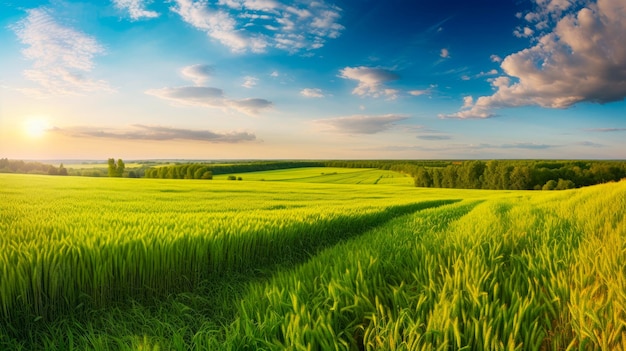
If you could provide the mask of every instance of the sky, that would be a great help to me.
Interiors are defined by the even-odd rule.
[[[354,159],[625,159],[626,151],[626,0],[485,0],[465,1],[377,0],[126,0],[68,1],[0,0],[0,158],[35,160],[96,159]]]

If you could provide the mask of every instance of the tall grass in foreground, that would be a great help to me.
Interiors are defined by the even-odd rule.
[[[130,186],[143,183],[127,181],[117,184],[108,180],[107,184],[113,189],[59,189],[51,196],[52,191],[18,183],[1,190],[6,197],[0,208],[0,228],[3,234],[0,239],[0,317],[17,335],[35,321],[48,321],[60,316],[105,308],[115,303],[136,300],[148,301],[192,289],[203,281],[231,273],[255,269],[286,260],[302,260],[320,249],[402,214],[451,202],[443,200],[418,203],[414,200],[369,199],[365,196],[352,195],[319,187],[320,193],[302,198],[277,191],[278,187],[264,186],[266,193],[250,186],[232,185],[225,183],[188,183],[181,185],[161,181],[137,193]],[[25,176],[5,177],[6,182],[31,179],[53,187],[59,185],[53,181]]]
[[[2,245],[33,245],[44,238],[73,247],[86,242],[105,243],[120,239],[119,252],[124,253],[126,241],[159,242],[163,250],[181,253],[181,257],[194,257],[168,238],[174,237],[198,244],[193,229],[225,238],[217,264],[223,272],[196,277],[204,288],[188,293],[185,286],[156,286],[184,290],[164,297],[163,302],[141,303],[143,294],[158,296],[164,292],[146,286],[117,292],[133,296],[130,305],[104,299],[100,307],[77,307],[88,316],[82,319],[70,314],[42,324],[46,318],[26,310],[24,319],[0,320],[0,348],[60,350],[80,349],[111,350],[588,350],[626,350],[626,181],[563,192],[498,192],[356,186],[298,185],[233,182],[204,184],[175,181],[135,182],[87,179],[83,185],[57,184],[43,178],[27,178],[35,184],[0,189],[12,206],[0,205]],[[263,235],[245,226],[248,221],[277,227],[261,246],[267,256],[238,257],[250,238]],[[255,262],[282,262],[282,269],[263,272],[259,278],[243,280],[247,287],[238,291],[237,278],[255,276]],[[465,197],[463,202],[427,209],[411,203]],[[18,328],[38,323],[36,331],[24,330],[15,337],[1,333],[7,328]],[[167,280],[169,265],[175,268],[185,264],[166,261],[157,268]],[[162,231],[150,231],[139,225],[143,219]],[[83,231],[55,222],[82,223]],[[383,222],[389,218],[418,209],[423,210]],[[303,237],[292,229],[309,228]],[[127,269],[136,266],[133,260],[124,260]],[[137,231],[121,231],[124,226],[137,227]],[[159,285],[160,274],[151,276]],[[137,192],[123,193],[136,186]],[[396,211],[384,210],[397,205]]]
[[[626,350],[626,182],[554,194],[538,193],[532,197],[479,202],[467,202],[420,212],[397,219],[354,240],[325,251],[306,264],[290,272],[281,272],[266,285],[255,285],[241,303],[240,316],[227,330],[222,339],[207,339],[203,347],[248,350],[263,349],[332,350]]]

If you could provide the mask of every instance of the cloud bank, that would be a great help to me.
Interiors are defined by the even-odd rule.
[[[536,45],[505,57],[500,66],[506,75],[490,80],[495,91],[493,95],[479,97],[472,106],[450,115],[440,115],[440,117],[465,118],[486,118],[495,116],[494,109],[501,108],[533,105],[548,108],[566,108],[581,102],[604,103],[623,100],[626,95],[626,47],[623,36],[626,31],[626,8],[622,0],[599,0],[595,3],[586,3],[585,7],[573,9],[569,1],[553,0],[537,0],[538,10],[527,14],[524,18],[535,26],[540,33],[538,37],[532,38]]]
[[[386,115],[372,116],[358,115],[317,120],[313,121],[315,124],[326,127],[328,131],[346,134],[373,134],[385,131],[393,127],[395,122],[396,122],[408,119],[408,116],[390,114]]]
[[[93,60],[96,56],[104,53],[104,48],[91,36],[56,22],[49,12],[43,8],[27,10],[27,17],[20,21],[11,27],[21,42],[28,47],[21,51],[26,59],[33,61],[33,68],[23,71],[24,77],[36,83],[41,87],[34,89],[20,89],[24,92],[40,95],[70,95],[101,90],[110,91],[108,83],[102,80],[93,80],[87,76],[94,68]]]
[[[74,137],[91,138],[100,138],[124,140],[144,140],[157,141],[180,140],[205,141],[215,143],[236,143],[256,140],[255,134],[244,132],[224,132],[222,133],[205,130],[184,129],[158,126],[152,126],[137,124],[123,130],[117,129],[101,129],[89,127],[55,128],[51,131],[58,133]]]
[[[220,0],[214,3],[210,3],[205,0],[175,0],[171,10],[179,15],[186,22],[195,28],[204,32],[213,39],[237,53],[251,52],[256,53],[266,52],[269,47],[294,53],[304,50],[313,50],[323,47],[327,40],[339,37],[344,27],[337,22],[341,16],[341,9],[333,5],[326,4],[323,0],[296,3],[288,1],[262,0]]]

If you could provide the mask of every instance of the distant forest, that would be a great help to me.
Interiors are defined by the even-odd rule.
[[[626,161],[591,161],[507,160],[492,160],[488,161],[472,160],[352,160],[337,161],[246,161],[223,164],[217,163],[191,163],[179,162],[173,165],[151,161],[142,163],[140,167],[133,169],[128,168],[117,176],[171,179],[212,179],[213,175],[251,172],[306,167],[376,168],[404,173],[414,177],[416,187],[510,190],[560,190],[580,187],[620,180],[626,178]],[[3,158],[0,161],[0,173],[26,173],[62,175],[107,176],[107,168],[84,171],[63,168],[62,164],[58,167],[38,162],[28,162]]]

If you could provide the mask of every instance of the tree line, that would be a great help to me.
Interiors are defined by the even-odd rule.
[[[68,170],[64,167],[62,162],[58,167],[49,164],[45,164],[40,162],[36,162],[32,161],[28,162],[21,160],[10,160],[7,158],[0,158],[0,173],[12,173],[52,175],[60,175],[64,176],[68,175]]]
[[[620,180],[626,178],[626,162],[620,161],[526,161],[493,160],[489,161],[467,161],[451,162],[444,167],[417,167],[413,175],[416,187],[457,188],[507,190],[560,190],[580,187]]]
[[[174,179],[212,179],[213,175],[276,170],[282,169],[306,167],[325,167],[324,162],[316,161],[259,161],[255,162],[249,162],[226,164],[205,164],[201,163],[168,165],[168,166],[153,167],[145,171],[145,178],[151,178]]]

